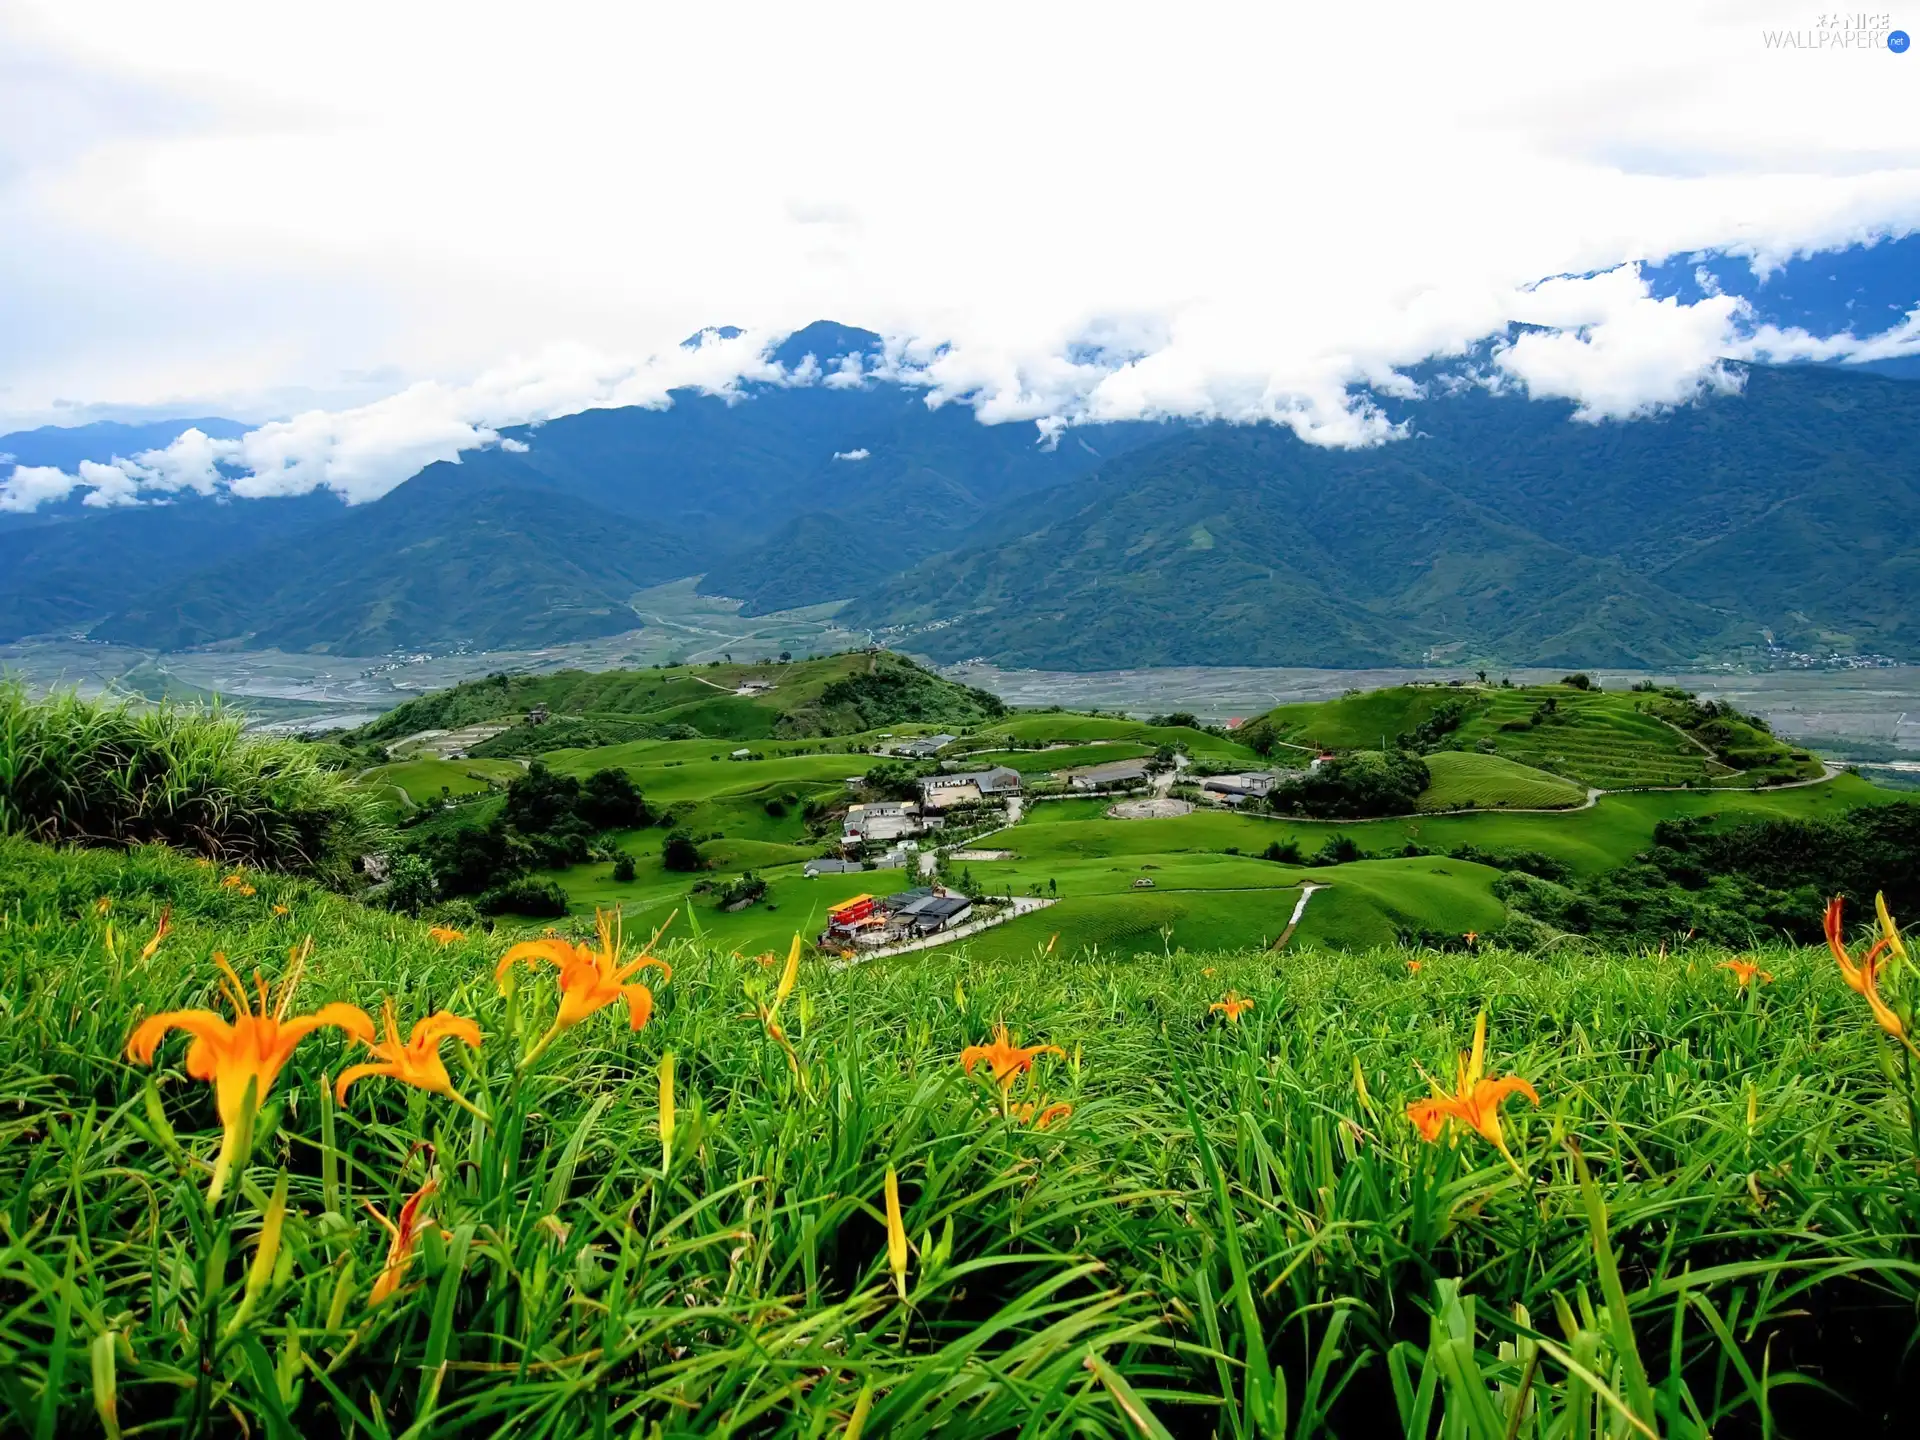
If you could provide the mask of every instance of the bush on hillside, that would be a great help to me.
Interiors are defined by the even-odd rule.
[[[410,851],[424,858],[442,895],[478,895],[499,890],[531,870],[579,864],[595,856],[597,837],[606,830],[648,824],[652,814],[626,772],[608,768],[594,773],[584,782],[555,772],[536,759],[526,773],[509,783],[504,806],[485,826],[469,825],[425,835],[413,843]]]
[[[1268,801],[1275,813],[1342,819],[1405,814],[1414,811],[1417,799],[1431,781],[1427,765],[1417,756],[1402,750],[1388,753],[1363,752],[1337,757],[1307,771],[1296,773],[1274,790]]]
[[[385,837],[372,796],[354,789],[347,775],[325,768],[313,745],[243,734],[241,719],[220,713],[165,705],[137,708],[127,701],[89,700],[70,692],[34,701],[18,683],[0,684],[0,829],[47,842],[123,847],[156,841],[224,862],[310,874],[336,885],[349,881],[357,858],[381,845]]]
[[[566,915],[568,907],[566,894],[556,881],[546,877],[521,876],[480,895],[475,904],[483,914],[509,913],[544,918],[554,918]]]
[[[662,854],[662,863],[669,871],[690,872],[704,868],[696,843],[686,830],[674,830],[666,839]]]

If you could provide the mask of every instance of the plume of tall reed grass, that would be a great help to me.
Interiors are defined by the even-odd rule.
[[[370,797],[356,790],[345,775],[323,769],[307,747],[290,740],[248,736],[236,715],[194,707],[137,704],[127,699],[89,699],[71,690],[33,699],[19,682],[0,682],[0,830],[44,842],[120,847],[159,842],[221,862],[306,873],[334,882],[345,879],[356,857],[381,844],[383,833]]]

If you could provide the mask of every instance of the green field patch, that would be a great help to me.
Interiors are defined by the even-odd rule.
[[[1464,751],[1440,751],[1424,757],[1432,779],[1419,798],[1419,809],[1430,811],[1447,811],[1471,806],[1481,808],[1554,809],[1582,805],[1586,799],[1586,789],[1555,775],[1523,765],[1503,756]]]
[[[1163,745],[1186,749],[1194,758],[1255,768],[1263,762],[1252,749],[1212,734],[1186,726],[1158,726],[1119,717],[1085,715],[1066,712],[1024,713],[978,730],[975,739],[1002,735],[1027,743],[1126,741],[1147,747],[1149,751]]]
[[[1145,758],[1154,754],[1154,747],[1132,742],[1105,742],[1039,750],[1003,750],[972,752],[962,757],[968,768],[996,766],[1011,768],[1025,775],[1045,775],[1081,767]]]
[[[496,784],[505,784],[524,773],[524,769],[513,761],[480,759],[446,760],[424,758],[390,763],[366,771],[359,779],[365,786],[397,786],[415,805],[424,805],[448,796],[460,796],[484,792]]]

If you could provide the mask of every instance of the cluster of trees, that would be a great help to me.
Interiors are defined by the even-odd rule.
[[[1431,779],[1427,764],[1417,755],[1405,749],[1386,752],[1359,752],[1330,759],[1309,770],[1293,774],[1270,794],[1267,801],[1274,812],[1317,818],[1354,819],[1410,813]]]
[[[509,783],[503,808],[484,826],[467,825],[422,836],[394,860],[384,897],[390,907],[416,913],[439,898],[470,897],[483,913],[510,911],[540,915],[565,914],[566,899],[554,880],[535,877],[532,872],[579,863],[593,857],[598,837],[605,831],[647,825],[653,816],[626,771],[608,768],[595,772],[584,780],[556,773],[536,759],[526,774]]]
[[[1664,822],[1656,828],[1653,846],[1629,864],[1590,878],[1542,877],[1515,871],[1496,882],[1495,892],[1517,913],[1542,926],[1617,942],[1653,944],[1682,933],[1731,946],[1750,944],[1757,938],[1783,934],[1801,943],[1819,943],[1824,903],[1833,895],[1847,896],[1856,917],[1869,913],[1875,894],[1883,892],[1895,914],[1920,911],[1920,803],[1864,807],[1832,819],[1756,821],[1720,829],[1701,819]]]

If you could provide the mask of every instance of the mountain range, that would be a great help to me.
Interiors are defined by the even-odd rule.
[[[1140,422],[1074,427],[1047,444],[1030,424],[982,425],[966,405],[929,406],[922,391],[870,375],[855,384],[755,384],[727,397],[678,391],[667,408],[600,409],[502,432],[503,443],[428,467],[375,502],[349,508],[325,493],[260,501],[185,493],[170,503],[98,511],[70,501],[0,527],[0,640],[53,631],[167,650],[223,642],[348,654],[451,647],[510,648],[633,630],[633,591],[690,575],[754,613],[841,600],[840,621],[932,658],[1080,669],[1165,664],[1375,665],[1432,659],[1667,667],[1760,644],[1920,657],[1919,385],[1851,367],[1742,367],[1742,387],[1644,420],[1576,422],[1568,404],[1431,380],[1418,397],[1375,396],[1408,438],[1364,450],[1324,449],[1273,426]],[[879,336],[824,322],[793,334],[773,356],[790,371],[879,353]],[[101,437],[42,431],[0,438],[19,463],[69,463]]]

